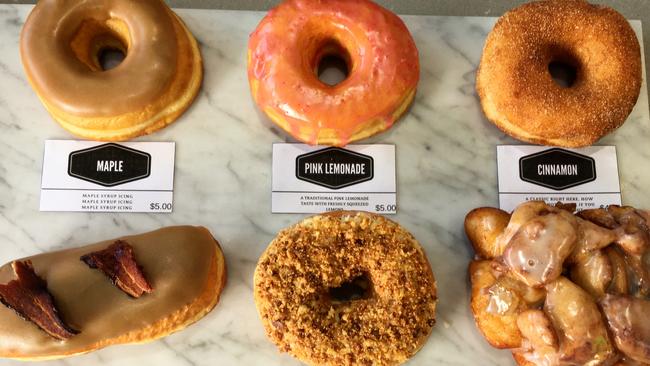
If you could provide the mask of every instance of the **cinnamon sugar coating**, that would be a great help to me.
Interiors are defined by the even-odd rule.
[[[362,212],[345,211],[310,217],[280,232],[259,260],[255,273],[255,301],[268,336],[280,349],[311,365],[395,365],[404,362],[421,348],[435,324],[436,284],[430,265],[421,247],[412,235],[396,223],[381,216]],[[360,299],[344,301],[333,298],[330,291],[361,276],[366,277],[371,284],[370,294]]]
[[[487,38],[477,76],[477,90],[486,117],[506,133],[520,140],[540,144],[571,147],[588,146],[622,125],[634,107],[640,92],[642,73],[639,41],[628,22],[623,16],[611,8],[590,4],[583,0],[534,1],[512,10],[501,17]],[[552,78],[548,67],[553,61],[576,67],[576,79],[571,87],[561,87]]]

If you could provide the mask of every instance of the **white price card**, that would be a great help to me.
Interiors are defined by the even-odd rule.
[[[383,144],[379,145],[350,145],[344,148],[315,146],[287,143],[273,144],[272,213],[319,213],[340,210],[360,210],[384,214],[393,214],[397,213],[395,158],[395,146]]]
[[[520,203],[531,200],[542,200],[553,204],[559,201],[566,203],[576,203],[578,210],[603,207],[613,204],[621,205],[621,192],[618,172],[617,155],[615,146],[595,146],[578,149],[568,149],[537,146],[513,145],[497,146],[499,201],[501,210],[511,211]]]
[[[108,143],[85,141],[57,140],[46,140],[45,145],[41,189],[40,211],[113,212],[139,212],[170,213],[173,209],[173,191],[175,146],[175,142],[140,142]]]

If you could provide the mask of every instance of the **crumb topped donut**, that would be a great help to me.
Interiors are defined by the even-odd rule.
[[[310,144],[333,145],[341,146],[370,136],[390,128],[406,110],[414,98],[419,77],[418,51],[409,30],[398,16],[369,0],[286,0],[267,14],[250,37],[248,56],[248,76],[253,99],[272,121],[296,139]],[[348,77],[337,85],[329,85],[319,80],[318,73],[320,62],[327,57],[337,58],[347,65]]]
[[[22,30],[20,43],[21,57],[28,80],[46,108],[57,122],[73,134],[89,139],[114,141],[127,139],[156,131],[172,122],[189,107],[199,90],[202,79],[202,61],[196,40],[178,17],[160,0],[40,0],[29,16]],[[117,67],[104,70],[99,57],[106,51],[118,51],[126,56]]]
[[[640,92],[642,74],[640,47],[637,37],[626,19],[612,8],[587,3],[582,0],[545,0],[528,3],[508,12],[500,18],[487,38],[477,75],[477,90],[485,114],[489,120],[506,133],[520,140],[539,144],[570,147],[588,146],[622,125],[634,107]],[[575,79],[566,87],[554,82],[549,68],[553,64],[564,65],[575,72]]]
[[[279,233],[259,260],[255,273],[254,284],[255,302],[268,336],[280,349],[311,365],[395,365],[404,362],[421,348],[435,324],[436,284],[430,265],[421,247],[413,236],[396,223],[381,216],[362,212],[343,211],[310,217]]]

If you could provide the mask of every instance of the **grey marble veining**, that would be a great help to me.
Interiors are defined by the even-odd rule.
[[[247,38],[263,14],[252,12],[179,10],[180,14],[200,42],[205,62],[205,78],[202,93],[187,113],[170,127],[139,140],[154,141],[177,141],[174,214],[118,214],[46,213],[38,211],[40,179],[44,139],[73,139],[49,117],[23,76],[18,50],[19,32],[31,6],[5,5],[0,7],[0,216],[0,262],[51,250],[77,246],[121,235],[148,231],[165,225],[190,224],[207,226],[223,246],[228,262],[228,283],[218,307],[205,318],[181,332],[152,343],[135,346],[117,346],[82,356],[49,363],[55,365],[298,365],[290,356],[280,354],[265,336],[252,299],[252,275],[258,257],[278,230],[300,219],[300,215],[271,215],[270,210],[271,172],[271,143],[288,139],[262,117],[250,98],[245,68]],[[412,365],[514,365],[507,351],[492,350],[477,331],[468,307],[467,263],[472,256],[462,229],[464,215],[475,206],[496,205],[496,144],[517,143],[484,120],[474,89],[475,71],[485,36],[495,19],[410,16],[404,17],[416,40],[421,56],[422,73],[416,102],[406,117],[388,132],[364,142],[394,143],[397,147],[399,214],[393,217],[411,231],[424,246],[438,281],[439,293],[438,323],[424,348],[408,364]],[[617,145],[624,202],[650,208],[650,198],[644,189],[650,184],[650,122],[645,82],[636,108],[623,127],[600,143]]]

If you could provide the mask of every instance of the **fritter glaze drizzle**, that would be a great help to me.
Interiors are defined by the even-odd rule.
[[[647,211],[613,205],[607,208],[585,210],[574,214],[576,206],[558,204],[554,207],[539,201],[529,201],[518,206],[506,221],[507,213],[491,208],[480,208],[468,213],[465,223],[466,230],[477,254],[477,259],[470,264],[470,279],[472,286],[472,310],[479,328],[493,347],[511,349],[517,362],[524,366],[617,365],[650,364],[650,215]]]

